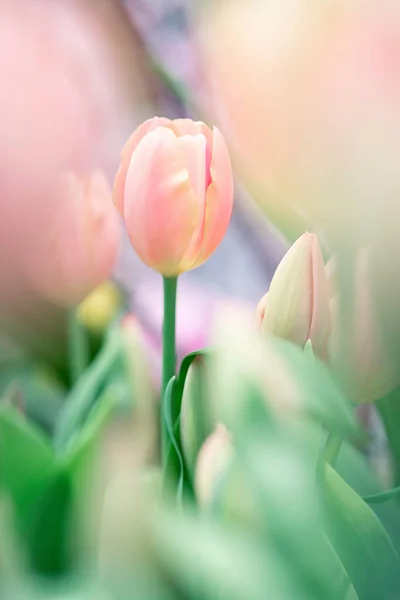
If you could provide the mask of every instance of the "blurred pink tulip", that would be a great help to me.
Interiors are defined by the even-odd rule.
[[[231,437],[226,428],[223,424],[219,423],[213,433],[206,439],[199,452],[197,459],[195,478],[195,487],[196,495],[200,505],[204,507],[208,506],[212,500],[217,484],[228,468],[233,455],[233,447]]]
[[[118,167],[120,147],[135,125],[154,111],[155,89],[141,41],[128,19],[121,3],[114,0],[66,0],[48,1],[0,0],[0,77],[2,84],[0,111],[0,126],[2,133],[0,141],[0,237],[2,245],[0,256],[0,310],[2,319],[25,330],[29,327],[49,338],[57,339],[62,328],[61,314],[35,294],[26,277],[26,264],[31,258],[32,249],[51,226],[58,209],[53,188],[61,172],[73,170],[87,174],[98,166],[111,178]]]
[[[94,171],[90,177],[79,177],[71,172],[62,177],[60,183],[57,212],[49,228],[32,248],[28,271],[29,277],[33,287],[45,298],[58,305],[68,307],[78,303],[96,287],[109,277],[117,257],[119,238],[119,228],[118,215],[111,201],[111,190],[102,172]]]
[[[384,220],[380,229],[382,237],[393,222],[384,214],[397,216],[398,194],[400,183],[398,163],[400,144],[400,12],[396,3],[383,3],[378,0],[363,3],[303,0],[237,0],[233,2],[208,3],[205,20],[199,37],[212,104],[210,108],[237,156],[242,173],[269,215],[292,240],[306,228],[317,228],[338,246],[358,235],[362,238],[371,233],[367,220],[372,218],[375,229],[379,213]],[[383,202],[384,210],[376,205]]]
[[[145,263],[167,277],[176,276],[183,272],[200,266],[215,250],[224,236],[230,221],[233,203],[233,183],[229,154],[224,140],[218,129],[210,130],[204,123],[183,119],[171,120],[155,117],[142,124],[131,136],[122,152],[120,169],[116,177],[114,188],[114,202],[124,217],[129,237],[136,252]]]
[[[300,346],[304,346],[307,340],[311,340],[314,352],[321,358],[326,359],[330,327],[329,289],[320,246],[316,234],[305,232],[291,247],[278,266],[270,285],[269,291],[261,300],[256,310],[255,318],[257,327],[265,334],[269,334],[292,341]]]
[[[353,278],[354,286],[352,298],[345,306],[340,305],[344,297],[333,280],[331,305],[332,317],[332,332],[329,347],[329,359],[332,368],[343,376],[345,385],[351,398],[358,403],[368,402],[378,400],[394,389],[400,382],[400,377],[397,366],[393,362],[392,357],[388,355],[381,329],[378,310],[373,301],[371,286],[371,274],[370,253],[367,248],[363,248],[358,254],[355,261]],[[332,261],[327,266],[333,272]]]

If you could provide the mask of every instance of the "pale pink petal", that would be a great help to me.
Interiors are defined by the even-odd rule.
[[[177,144],[180,151],[189,174],[189,179],[193,189],[199,202],[200,207],[203,209],[206,197],[206,140],[203,134],[197,135],[185,135],[177,139]]]
[[[176,134],[176,135],[180,137],[186,135],[197,135],[202,134],[209,140],[212,146],[212,133],[209,127],[205,125],[202,121],[194,121],[190,119],[186,118],[181,118],[179,119],[174,119],[171,123],[171,127]]]
[[[143,137],[148,133],[161,126],[169,127],[171,124],[171,120],[161,117],[154,117],[147,120],[138,127],[132,134],[126,143],[121,153],[121,163],[115,179],[113,191],[113,199],[114,203],[121,215],[123,215],[125,182],[129,166],[129,163],[133,152]]]
[[[232,213],[233,205],[233,178],[228,148],[222,135],[218,129],[214,126],[213,135],[213,143],[210,170],[212,180],[208,188],[206,196],[206,207],[204,227],[204,233],[201,250],[195,262],[197,267],[204,262],[214,251],[222,240],[228,228]]]
[[[337,264],[336,257],[332,256],[325,266],[325,270],[326,276],[328,283],[330,296],[331,298],[338,292],[337,271]]]
[[[183,155],[180,151],[176,136],[169,128],[159,127],[142,138],[136,148],[131,159],[126,179],[124,213],[128,234],[134,248],[141,259],[147,264],[167,277],[180,274],[182,260],[193,236],[198,227],[200,215],[199,203],[192,188]]]
[[[210,167],[212,154],[213,140],[213,133],[209,127],[202,121],[193,121],[190,119],[177,119],[172,122],[172,128],[178,136],[191,135],[197,135],[202,134],[206,139],[206,189],[211,182],[211,178]]]

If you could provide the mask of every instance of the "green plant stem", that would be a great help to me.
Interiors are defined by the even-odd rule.
[[[329,433],[325,446],[323,454],[326,461],[332,466],[334,466],[336,462],[341,446],[342,442],[342,437],[338,434]]]
[[[164,291],[164,310],[163,333],[163,343],[162,384],[160,406],[161,442],[161,451],[162,465],[165,466],[166,462],[168,436],[164,416],[164,401],[165,391],[170,380],[175,375],[176,361],[176,343],[175,339],[176,303],[177,277],[163,277]]]
[[[87,332],[84,326],[77,317],[77,313],[75,308],[71,308],[68,313],[68,342],[69,360],[70,380],[71,386],[73,386],[86,369],[89,363],[89,345]]]

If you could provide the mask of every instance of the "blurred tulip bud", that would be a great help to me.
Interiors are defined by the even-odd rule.
[[[203,507],[209,506],[212,500],[217,485],[221,478],[227,470],[233,454],[233,449],[230,435],[224,425],[218,424],[214,432],[206,440],[200,450],[197,460],[195,478],[195,490],[199,504]]]
[[[327,347],[330,329],[329,290],[321,251],[317,236],[311,233],[305,232],[293,245],[286,254],[278,266],[271,283],[269,291],[261,300],[257,308],[255,317],[257,326],[263,333],[286,339],[302,346],[310,339],[316,356],[325,359],[327,355]]]
[[[111,202],[111,192],[104,176],[100,171],[95,171],[88,177],[79,177],[73,173],[67,173],[61,178],[60,193],[61,197],[50,226],[32,252],[32,258],[29,265],[29,278],[34,288],[43,296],[58,305],[68,307],[79,303],[96,287],[108,278],[116,261],[119,241],[119,229],[118,216]]]
[[[370,254],[367,248],[363,248],[358,254],[355,262],[353,279],[354,285],[352,297],[346,305],[341,307],[341,302],[347,300],[342,290],[337,290],[331,301],[332,321],[332,331],[329,347],[329,357],[332,368],[344,377],[344,382],[351,398],[358,403],[363,403],[377,400],[392,391],[400,382],[399,374],[386,350],[380,326],[378,310],[373,301],[371,283]]]
[[[185,119],[171,120],[156,117],[145,122],[132,134],[122,152],[121,165],[116,177],[114,187],[114,202],[124,218],[131,243],[138,255],[146,264],[167,277],[176,276],[185,271],[198,267],[214,252],[225,234],[231,217],[233,202],[233,180],[228,149],[218,128],[211,131],[204,123]]]
[[[199,355],[193,362],[188,372],[186,379],[182,398],[180,418],[180,430],[181,440],[185,461],[190,474],[194,474],[197,457],[199,451],[206,438],[210,435],[216,424],[217,420],[216,415],[212,414],[212,407],[208,401],[208,374],[205,362],[205,357]]]
[[[160,388],[161,374],[161,357],[160,347],[158,343],[146,330],[138,317],[129,312],[122,320],[121,324],[126,342],[129,375],[132,379],[132,384],[133,388],[141,387],[144,382],[147,386],[147,375],[150,375],[150,387],[154,390]],[[136,394],[137,402],[142,401],[146,404],[148,394],[142,391]]]
[[[85,327],[95,335],[100,335],[104,333],[116,315],[121,305],[121,294],[116,286],[110,281],[106,281],[91,292],[79,305],[77,311],[78,318]]]

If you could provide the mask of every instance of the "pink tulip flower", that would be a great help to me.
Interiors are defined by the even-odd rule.
[[[203,123],[185,119],[170,120],[156,117],[143,123],[131,136],[122,151],[121,164],[114,185],[114,201],[118,209],[124,217],[129,237],[133,247],[143,262],[166,277],[171,277],[200,266],[214,251],[221,241],[229,225],[233,204],[233,182],[229,153],[225,142],[217,127],[212,131]]]
[[[118,215],[111,202],[111,190],[102,172],[96,171],[89,177],[80,177],[71,173],[66,174],[61,178],[57,208],[49,228],[33,249],[28,271],[32,286],[43,296],[55,304],[66,307],[79,303],[95,288],[109,277],[116,260],[119,242],[119,230]]]
[[[256,310],[255,318],[257,327],[265,334],[271,334],[291,341],[304,347],[307,340],[311,340],[314,352],[322,359],[326,359],[330,328],[329,288],[321,250],[316,234],[305,232],[291,247],[278,266],[271,283],[269,291],[261,300]]]

